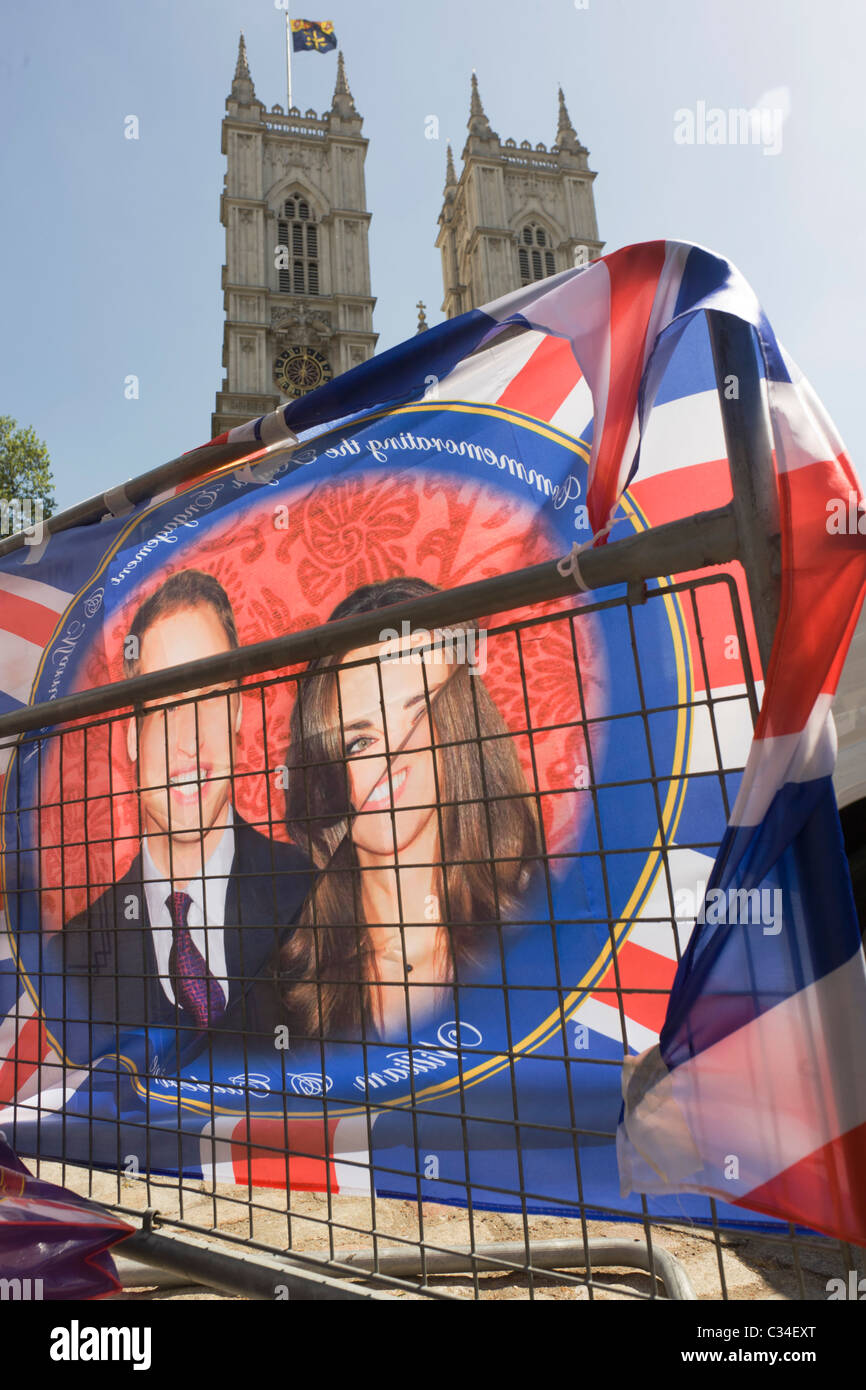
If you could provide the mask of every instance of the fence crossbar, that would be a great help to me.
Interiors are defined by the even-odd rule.
[[[8,738],[75,720],[313,660],[336,650],[357,648],[376,641],[384,627],[400,627],[405,620],[413,632],[503,611],[571,597],[576,593],[573,577],[560,573],[554,560],[505,574],[239,648],[210,657],[68,695],[0,716],[0,738]],[[731,505],[684,518],[585,552],[581,558],[581,575],[588,589],[597,590],[619,584],[636,584],[662,575],[697,570],[730,562],[739,556],[736,522]]]

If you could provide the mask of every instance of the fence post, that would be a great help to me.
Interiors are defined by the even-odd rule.
[[[739,542],[740,557],[745,572],[764,679],[767,671],[779,609],[780,539],[779,506],[770,430],[763,397],[752,328],[743,320],[711,310],[706,313],[733,493],[733,507]]]

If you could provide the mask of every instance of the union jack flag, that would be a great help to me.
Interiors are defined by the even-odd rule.
[[[866,545],[857,535],[830,535],[826,525],[828,503],[863,493],[845,450],[810,386],[778,343],[750,287],[725,259],[685,243],[658,241],[631,247],[523,289],[433,328],[280,409],[212,440],[250,445],[250,455],[278,444],[296,444],[378,407],[439,399],[505,407],[591,443],[587,500],[594,544],[616,538],[617,510],[626,491],[652,526],[724,503],[730,496],[725,444],[703,313],[731,315],[750,327],[756,344],[772,437],[782,539],[782,601],[758,725],[747,749],[741,724],[720,731],[723,766],[747,761],[742,784],[717,856],[670,844],[670,880],[648,894],[612,965],[573,1016],[607,1038],[622,1040],[623,1022],[609,1000],[615,978],[621,987],[627,1044],[618,1153],[622,1192],[701,1193],[852,1240],[866,1241],[866,1202],[857,1176],[866,1141],[866,1081],[857,1062],[866,1041],[866,976],[831,783],[835,748],[830,707],[866,585]],[[3,1010],[0,1103],[57,1112],[87,1077],[65,1073],[43,1032],[35,1003],[20,985],[9,949],[0,976]],[[43,649],[73,594],[30,576],[24,563],[0,569],[4,600],[0,654],[0,709],[26,705]],[[296,1164],[291,1185],[369,1192],[372,1145],[384,1112],[292,1121]],[[284,1180],[283,1123],[226,1116],[203,1123],[185,1151],[184,1171],[261,1182]],[[682,961],[656,919],[672,913],[671,892],[699,880],[708,892],[781,892],[786,931],[752,936],[707,914],[679,923]],[[719,660],[695,663],[697,687],[715,695],[745,690],[741,669]],[[715,764],[711,731],[698,725],[687,758],[690,775]],[[675,348],[693,343],[688,370],[668,373]],[[746,621],[753,660],[758,663],[753,627]],[[737,1155],[736,1175],[723,1169],[730,1154]]]
[[[807,380],[781,346],[750,287],[730,263],[700,247],[658,240],[629,248],[523,289],[433,329],[310,397],[241,429],[241,436],[261,441],[314,427],[331,412],[343,414],[386,397],[419,395],[424,375],[435,372],[449,396],[506,402],[581,436],[593,421],[588,500],[592,530],[600,544],[626,486],[655,524],[725,501],[724,446],[715,390],[690,380],[659,396],[672,349],[704,309],[749,323],[757,341],[772,432],[782,540],[782,600],[760,716],[727,832],[714,863],[686,851],[679,863],[683,884],[698,878],[725,892],[771,884],[783,892],[789,933],[749,939],[728,924],[697,923],[679,969],[651,926],[632,931],[618,959],[621,983],[673,989],[665,1017],[657,996],[624,993],[629,1038],[640,1054],[626,1061],[619,1155],[623,1192],[698,1191],[866,1244],[866,1192],[861,1177],[866,1149],[866,1077],[858,1063],[866,1043],[866,972],[831,781],[836,756],[831,703],[866,589],[866,543],[860,534],[831,534],[826,517],[838,499],[855,498],[858,516],[864,509],[863,489],[837,432]],[[618,1037],[619,1019],[600,988],[580,1016]],[[750,985],[750,971],[764,967],[775,985],[764,994]],[[689,767],[698,769],[707,752],[698,744]],[[738,1156],[736,1175],[722,1171],[730,1153]],[[649,899],[643,913],[655,917],[660,904]],[[709,673],[717,694],[728,678]],[[500,342],[509,325],[523,330]]]

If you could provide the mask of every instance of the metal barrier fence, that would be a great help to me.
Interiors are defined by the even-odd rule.
[[[461,1070],[454,1121],[463,1127],[464,1178],[448,1176],[447,1204],[435,1203],[418,1136],[427,1102],[411,1065],[401,1109],[414,1127],[408,1158],[384,1164],[399,1198],[378,1196],[372,1127],[389,1107],[368,1094],[354,1105],[355,1149],[341,1151],[339,1183],[326,1144],[342,1099],[310,1076],[323,1132],[289,1126],[227,1139],[212,1096],[201,1102],[206,1181],[160,1174],[150,1124],[122,1117],[122,1034],[135,1027],[195,1043],[205,1071],[232,1012],[246,1079],[237,1088],[251,1110],[247,1063],[255,1046],[333,1044],[342,1030],[362,1048],[373,1074],[390,1032],[406,1049],[412,1022],[450,997],[457,1030],[466,985],[507,1007],[522,981],[472,978],[472,955],[481,934],[488,959],[504,961],[503,937],[522,924],[553,935],[555,885],[565,866],[591,862],[603,886],[618,856],[652,859],[657,892],[641,923],[655,930],[666,969],[649,982],[623,978],[616,961],[623,923],[609,898],[594,924],[609,934],[612,968],[591,993],[626,1049],[639,1013],[660,1020],[682,944],[674,861],[682,852],[713,857],[719,835],[676,832],[666,806],[686,772],[655,765],[658,721],[700,724],[708,757],[687,775],[713,787],[726,819],[742,757],[731,756],[730,726],[756,717],[759,702],[736,585],[712,566],[742,562],[763,665],[772,645],[778,573],[771,462],[750,335],[734,323],[709,320],[734,491],[732,504],[581,554],[582,597],[567,566],[550,563],[443,592],[378,593],[377,603],[317,628],[146,673],[130,649],[126,680],[0,717],[0,751],[16,749],[13,776],[35,758],[41,773],[35,800],[18,808],[39,819],[40,870],[35,886],[5,829],[6,904],[36,893],[41,918],[63,929],[39,947],[39,988],[21,992],[29,1007],[7,1017],[3,1066],[6,1138],[47,1175],[141,1223],[124,1245],[123,1278],[135,1284],[198,1282],[247,1298],[510,1297],[661,1298],[826,1297],[827,1279],[861,1271],[850,1247],[794,1230],[752,1233],[726,1223],[708,1198],[699,1218],[658,1217],[645,1197],[637,1210],[583,1196],[586,1143],[614,1136],[582,1123],[576,1099],[592,1069],[619,1070],[619,1059],[575,1056],[566,1046],[575,980],[555,978],[557,1024],[533,1055],[563,1077],[569,1119],[521,1118],[518,1077],[526,1056],[510,1043],[498,1058],[515,1100],[511,1119],[469,1108]],[[662,705],[647,697],[647,634],[660,605],[674,606],[688,630],[699,681]],[[232,827],[260,853],[245,887],[226,865],[204,867],[204,804],[226,791],[249,812]],[[611,715],[593,705],[589,631],[602,614],[615,625],[632,695]],[[523,1161],[531,1130],[570,1155],[577,1197],[565,1203],[525,1183]],[[106,1042],[100,1076],[117,1086],[117,1118],[85,1112],[85,1133],[57,1121],[85,1081],[87,1049]],[[613,786],[598,774],[595,750],[627,723],[643,731],[642,767]],[[735,637],[744,679],[737,688],[714,694],[705,637],[708,610]],[[642,788],[654,809],[651,832],[626,824],[609,844],[603,802],[627,785]],[[516,1181],[493,1181],[472,1153],[478,1129],[497,1130],[515,1158]],[[407,814],[427,851],[392,882],[389,911],[376,849],[397,858]],[[176,834],[142,857],[143,795],[153,823],[188,821],[190,851]],[[485,658],[511,691],[507,723],[491,705],[478,664],[480,619]],[[163,936],[154,963],[139,933],[118,926],[146,903]],[[180,1011],[178,994],[202,974],[185,966],[197,949],[209,970],[206,993]],[[556,650],[555,684],[526,680],[539,651]],[[576,813],[588,829],[583,841],[563,847],[555,826]],[[137,785],[115,783],[118,746],[138,765]],[[100,514],[99,499],[50,524],[52,531]],[[522,920],[523,890],[531,885],[548,909]],[[255,756],[235,765],[237,716]],[[199,879],[203,904],[171,887]],[[230,892],[243,930],[230,934]],[[371,827],[348,846],[348,823]],[[589,929],[578,913],[568,929]]]
[[[292,1046],[360,1036],[367,1071],[375,1074],[384,1046],[404,1041],[419,1013],[449,993],[459,1026],[464,963],[459,931],[486,932],[493,956],[522,917],[499,902],[521,874],[535,878],[552,905],[552,882],[566,859],[594,858],[603,873],[615,856],[654,856],[664,907],[642,921],[662,933],[671,977],[686,924],[677,918],[672,854],[716,852],[713,838],[672,836],[665,803],[672,773],[654,766],[653,722],[671,716],[703,720],[715,757],[695,777],[713,783],[727,819],[736,764],[724,758],[730,716],[755,718],[758,702],[736,586],[727,574],[650,587],[634,578],[623,595],[562,603],[563,577],[547,565],[546,582],[530,572],[444,594],[417,597],[279,641],[292,669],[247,675],[274,656],[249,649],[201,664],[193,686],[190,672],[134,673],[122,688],[73,696],[83,713],[74,723],[22,732],[19,759],[35,752],[54,791],[29,809],[40,817],[43,909],[59,902],[61,956],[44,960],[45,975],[63,977],[62,1009],[44,1012],[48,1034],[63,1041],[62,1056],[13,1057],[30,1104],[47,1118],[82,1078],[73,1060],[76,981],[84,987],[89,1030],[107,1028],[119,1058],[121,1031],[153,1028],[152,991],[161,985],[139,937],[137,960],[119,952],[114,857],[129,857],[118,808],[131,789],[114,783],[112,749],[129,740],[132,708],[140,758],[137,802],[179,796],[168,813],[205,824],[203,799],[227,777],[234,801],[265,806],[253,825],[272,848],[266,886],[275,909],[244,924],[269,933],[268,966],[240,957],[236,975],[203,933],[207,965],[242,1002],[235,1024],[246,1076],[254,1067],[255,1044],[271,1046],[284,1019]],[[466,1163],[462,1215],[422,1198],[425,1157],[420,1145],[392,1178],[415,1186],[415,1200],[379,1198],[371,1178],[373,1120],[381,1104],[367,1106],[365,1155],[340,1161],[366,1179],[367,1195],[342,1196],[312,1128],[231,1141],[247,1184],[220,1180],[217,1111],[209,1098],[215,1180],[204,1183],[162,1176],[147,1163],[148,1133],[132,1145],[145,1159],[123,1162],[131,1128],[118,1117],[126,1071],[116,1060],[118,1160],[113,1177],[94,1166],[91,1154],[50,1151],[40,1170],[144,1223],[122,1249],[174,1281],[200,1282],[250,1297],[360,1297],[382,1289],[404,1296],[696,1297],[688,1250],[698,1245],[702,1296],[727,1297],[732,1258],[739,1274],[754,1260],[763,1291],[779,1286],[792,1297],[819,1296],[814,1280],[856,1268],[849,1248],[799,1234],[750,1236],[724,1227],[708,1199],[702,1225],[651,1216],[579,1199],[568,1218],[544,1217],[545,1192],[487,1182]],[[603,782],[594,765],[594,750],[635,719],[643,728],[650,775],[641,777],[657,807],[654,836],[619,833],[615,845],[605,843],[601,801],[624,784]],[[397,893],[396,922],[374,925],[376,894],[365,891],[365,875],[375,876],[376,835],[385,836],[399,863],[400,810],[431,823],[442,854],[412,864],[442,896],[426,919]],[[673,603],[695,636],[700,688],[675,704],[653,705],[645,699],[645,638],[654,607]],[[593,711],[584,633],[600,613],[619,623],[636,698],[612,715]],[[534,585],[544,611],[481,628],[486,664],[510,672],[516,692],[507,730],[486,705],[477,629],[458,609],[480,607],[498,585],[510,603]],[[561,1027],[535,1058],[563,1071],[573,1101],[570,1125],[550,1124],[550,1140],[571,1146],[579,1189],[585,1132],[575,1104],[586,1068],[619,1065],[568,1054],[569,979],[556,981]],[[574,770],[540,754],[546,739],[584,751],[579,793],[596,841],[592,849],[561,849],[547,839],[557,800],[575,804]],[[197,862],[145,869],[140,854],[121,880],[124,904],[137,893],[146,899],[154,881],[201,878],[204,894],[226,893],[228,869],[204,871],[204,839],[191,835]],[[713,693],[704,636],[710,607],[719,631],[719,606],[742,656],[744,684],[721,696]],[[593,996],[618,1014],[626,1048],[635,997],[665,1002],[668,984],[628,983],[615,971]],[[567,654],[569,715],[526,682],[535,650]],[[312,950],[285,961],[284,900],[299,904],[307,893],[302,934]],[[332,821],[343,828],[349,805],[371,831],[356,834],[356,862],[342,862],[340,837],[327,838]],[[487,917],[450,902],[471,875],[490,888]],[[289,695],[293,710],[289,756],[273,743],[273,702]],[[471,1114],[471,1126],[502,1126],[519,1165],[525,1130],[515,1103],[516,1121]],[[232,732],[242,703],[248,746],[262,750],[257,765],[234,766]],[[487,786],[506,749],[527,772],[515,786]],[[456,854],[448,817],[474,817],[481,836]],[[471,707],[470,728],[458,728],[446,712],[458,684]],[[285,853],[287,814],[294,839],[318,870],[315,881]],[[207,1019],[200,1034],[202,1076],[212,1064],[217,1021]],[[320,1087],[324,1131],[347,1099]],[[334,923],[324,919],[334,883],[352,893]],[[194,1029],[175,998],[169,1024],[180,1041]],[[615,949],[621,926],[608,901],[604,925]],[[441,960],[430,954],[431,916],[441,924]],[[504,978],[471,985],[507,1000]],[[454,791],[454,758],[476,774]],[[410,1073],[412,1122],[426,1112]],[[406,620],[417,637],[381,645]],[[505,1055],[516,1098],[520,1052]],[[7,841],[6,895],[18,890]],[[414,771],[416,791],[400,808],[400,791]],[[126,1280],[146,1284],[155,1276],[124,1267]],[[290,984],[288,1004],[272,981],[279,971]],[[14,1147],[23,1100],[6,1132]],[[298,647],[314,660],[302,670],[294,662]],[[178,987],[178,960],[161,966]],[[146,774],[143,749],[161,772]],[[126,831],[138,847],[141,822]]]

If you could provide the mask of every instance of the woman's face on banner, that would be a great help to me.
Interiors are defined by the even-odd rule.
[[[414,653],[408,642],[396,652],[389,642],[387,656],[383,656],[383,644],[353,650],[343,659],[346,663],[362,660],[365,664],[339,672],[340,714],[351,801],[356,814],[352,823],[352,837],[357,849],[390,860],[408,849],[436,817],[437,786],[430,704],[452,670],[437,653]]]

